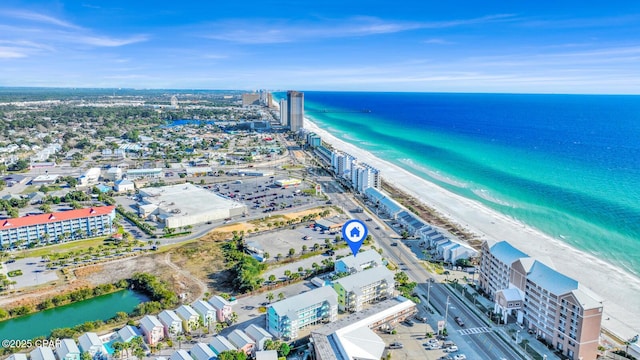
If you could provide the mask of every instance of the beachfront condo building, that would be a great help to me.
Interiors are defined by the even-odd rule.
[[[113,232],[113,221],[115,217],[115,206],[102,206],[58,212],[4,219],[0,221],[0,245],[4,248],[24,246],[30,243],[41,244],[55,243],[109,234]]]
[[[278,338],[289,339],[297,339],[299,330],[308,326],[320,323],[326,323],[336,321],[338,313],[338,304],[337,295],[333,288],[327,286],[312,290],[275,303],[268,308],[267,313],[266,330]]]
[[[280,106],[280,124],[283,126],[288,126],[288,104],[286,99],[281,99],[279,104]]]
[[[395,281],[393,273],[383,266],[377,266],[339,279],[333,282],[333,288],[338,295],[338,307],[340,311],[356,312],[362,310],[365,304],[374,303],[389,298],[393,297]]]
[[[287,91],[287,117],[289,124],[290,130],[293,132],[297,132],[303,128],[304,110],[304,95],[302,92],[294,91]]]
[[[494,312],[501,316],[502,321],[507,322],[512,318],[531,332],[570,359],[593,359],[597,358],[603,307],[602,301],[598,296],[575,280],[555,270],[550,260],[532,258],[504,242],[491,245],[485,243],[482,247],[482,257],[480,267],[480,288],[494,300]]]

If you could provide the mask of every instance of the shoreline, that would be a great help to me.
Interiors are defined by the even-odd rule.
[[[320,127],[305,115],[305,128],[320,135],[326,142],[381,170],[383,180],[391,182],[395,188],[438,212],[441,216],[465,231],[476,234],[478,239],[499,241],[505,240],[532,257],[549,257],[556,269],[564,274],[573,278],[596,293],[603,300],[604,308],[602,327],[624,339],[629,338],[640,332],[640,315],[632,310],[640,308],[640,278],[622,269],[569,245],[519,221],[488,208],[481,204],[448,191],[396,165],[381,159],[369,152],[338,138]]]

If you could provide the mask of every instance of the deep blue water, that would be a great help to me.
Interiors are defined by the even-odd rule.
[[[479,201],[487,206],[539,229],[578,248],[601,257],[636,274],[640,274],[640,171],[640,96],[399,93],[328,92],[305,92],[305,115],[338,137],[351,141],[375,154],[460,195]]]

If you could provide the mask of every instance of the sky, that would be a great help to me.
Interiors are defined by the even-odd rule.
[[[160,1],[80,0],[76,1],[4,0],[0,2],[0,86],[143,88],[188,89],[387,91],[633,94],[640,94],[640,1],[482,1],[472,0],[428,1],[331,0],[311,1]]]

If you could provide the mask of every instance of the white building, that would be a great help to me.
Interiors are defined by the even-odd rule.
[[[31,360],[56,360],[56,358],[54,354],[52,349],[49,347],[44,347],[40,346],[30,352],[30,356]]]
[[[193,308],[200,317],[204,326],[207,327],[214,324],[216,317],[216,310],[207,302],[202,300],[198,300],[191,304]]]
[[[119,179],[121,180],[116,180],[115,183],[114,190],[117,192],[121,193],[126,192],[130,192],[135,191],[135,184],[131,181],[127,179]]]
[[[155,345],[164,338],[164,327],[157,317],[152,315],[145,315],[140,321],[140,328],[144,336],[146,343],[150,345]]]
[[[316,360],[358,359],[376,360],[381,359],[386,346],[385,342],[373,330],[394,325],[416,313],[416,304],[402,296],[392,299],[386,300],[360,312],[352,314],[339,320],[311,332],[311,342]]]
[[[340,273],[355,273],[374,267],[383,266],[382,258],[378,252],[372,249],[358,253],[357,256],[351,255],[335,260],[334,271]]]
[[[338,305],[340,310],[354,312],[361,311],[365,304],[377,302],[389,298],[393,297],[395,282],[393,273],[384,266],[377,266],[334,281],[333,288],[338,295]]]
[[[247,207],[243,204],[218,195],[189,183],[168,186],[143,188],[139,190],[142,205],[152,204],[158,207],[152,214],[170,228],[176,228],[203,223],[210,221],[215,221],[242,215],[247,213]]]
[[[304,127],[303,123],[304,119],[304,95],[302,92],[294,91],[287,91],[287,117],[290,129],[293,132],[297,132]]]
[[[202,343],[198,343],[191,348],[190,352],[191,358],[192,356],[194,360],[211,360],[216,359],[216,356],[212,349],[206,344]]]
[[[80,360],[81,356],[81,352],[76,343],[73,339],[62,339],[56,347],[56,353],[59,360]]]
[[[288,116],[287,100],[285,99],[281,99],[279,104],[280,106],[280,124],[283,126],[288,126]]]
[[[122,179],[123,173],[122,174],[122,169],[118,167],[112,167],[108,169],[106,173],[105,178],[111,181],[116,181]]]
[[[176,313],[181,320],[182,318],[183,324],[183,329],[188,332],[189,332],[197,327],[199,322],[200,316],[191,306],[187,305],[182,305],[176,309]]]
[[[96,333],[91,332],[87,332],[78,338],[78,342],[83,353],[84,352],[88,352],[94,359],[101,358],[107,355],[107,352],[103,344],[100,340]]]
[[[20,353],[16,353],[11,355],[5,360],[26,360],[28,359],[26,354]]]
[[[254,324],[252,324],[245,328],[244,332],[255,342],[257,350],[264,350],[264,345],[267,340],[273,340],[273,336],[267,331],[263,328]]]
[[[258,360],[278,360],[278,355],[276,350],[265,350],[261,351],[257,351],[255,354],[255,359]]]
[[[82,175],[78,178],[79,185],[84,186],[94,184],[98,182],[101,174],[101,172],[100,168],[90,168]]]
[[[165,336],[175,335],[183,333],[183,323],[182,321],[173,310],[163,310],[158,316],[159,319],[163,326],[164,326]]]
[[[126,178],[130,180],[145,179],[158,179],[162,177],[162,168],[153,168],[151,169],[130,169],[126,171]]]

